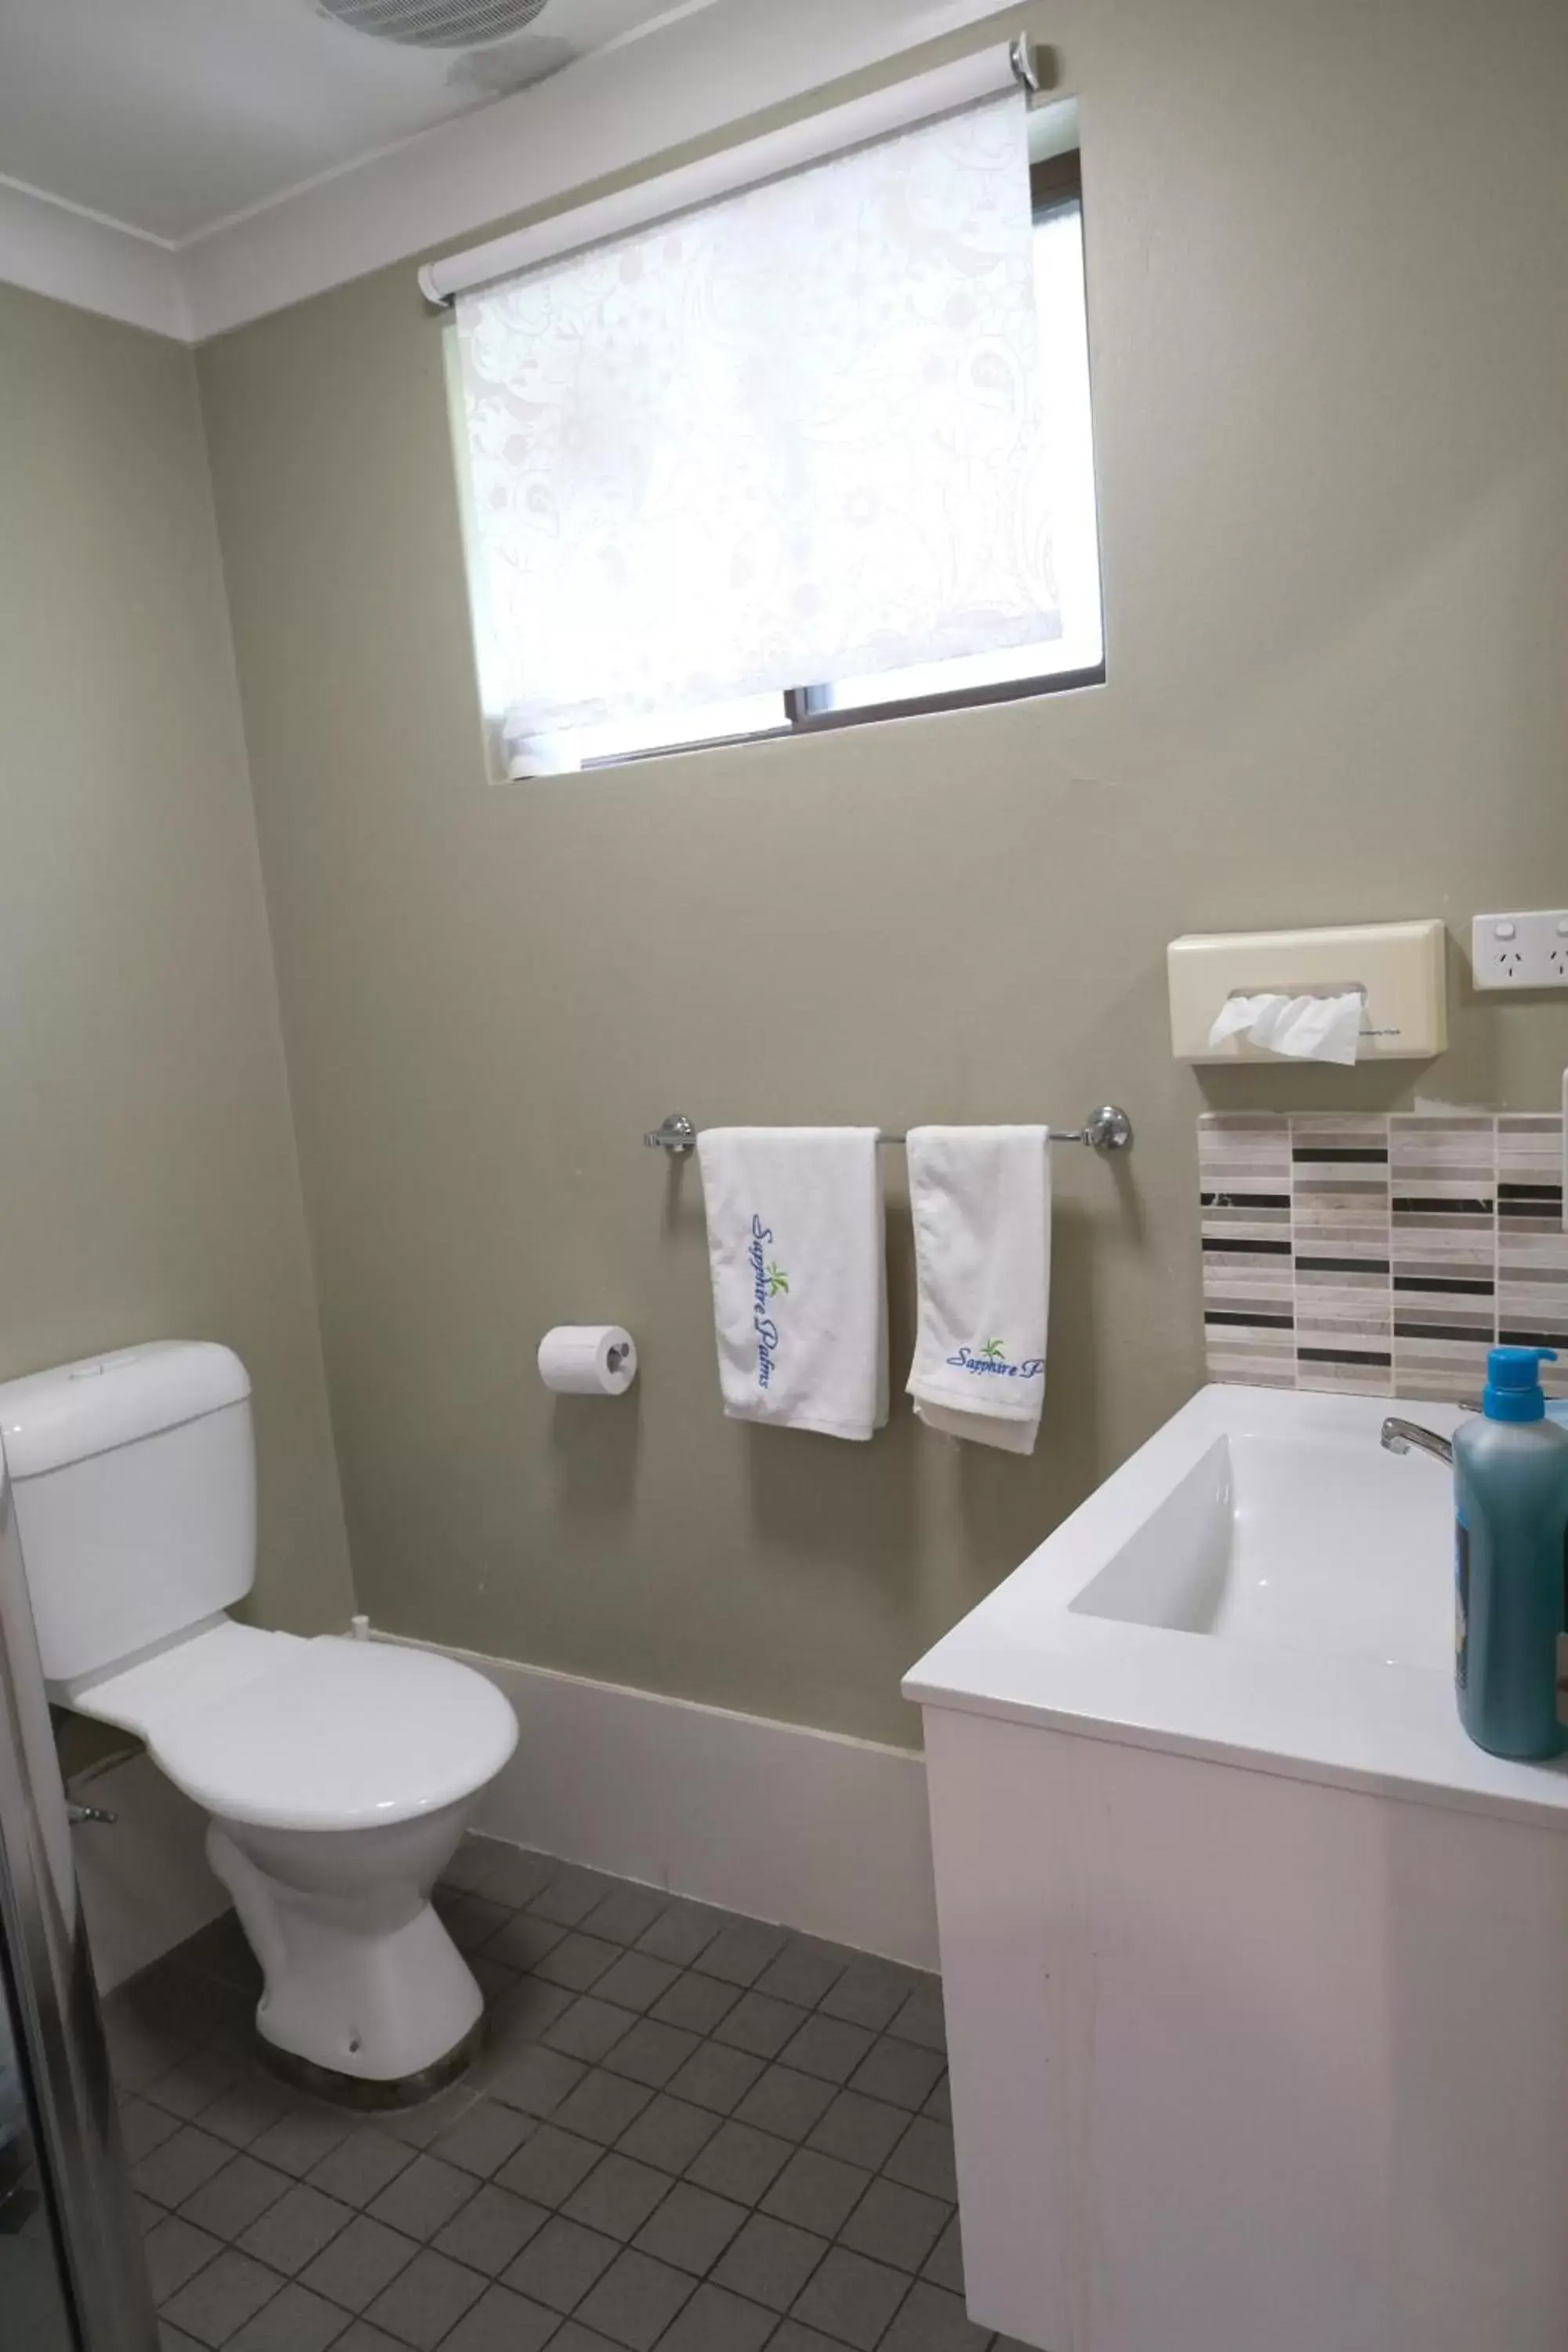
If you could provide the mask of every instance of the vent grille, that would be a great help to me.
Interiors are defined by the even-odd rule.
[[[470,47],[499,40],[523,29],[540,16],[548,0],[318,0],[323,12],[348,26],[371,36],[408,45],[439,48]]]

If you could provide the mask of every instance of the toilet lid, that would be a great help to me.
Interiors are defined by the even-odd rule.
[[[239,1822],[284,1829],[339,1830],[374,1827],[409,1819],[477,1793],[507,1761],[518,1739],[517,1719],[503,1695],[476,1671],[434,1654],[385,1643],[323,1637],[288,1643],[267,1671],[195,1706],[180,1706],[146,1723],[147,1744],[168,1777],[207,1811]]]

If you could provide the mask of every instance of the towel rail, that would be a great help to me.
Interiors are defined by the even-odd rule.
[[[1080,1128],[1071,1129],[1047,1129],[1047,1139],[1051,1143],[1082,1145],[1100,1152],[1127,1150],[1133,1144],[1133,1129],[1127,1113],[1117,1106],[1108,1104],[1098,1107]],[[697,1131],[692,1120],[683,1113],[668,1114],[656,1129],[644,1132],[644,1148],[660,1150],[678,1159],[689,1155],[695,1148]],[[900,1144],[908,1140],[904,1132],[883,1132],[879,1139],[882,1144]]]

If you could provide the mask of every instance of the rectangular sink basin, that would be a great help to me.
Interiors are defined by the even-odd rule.
[[[1453,1697],[1453,1521],[1450,1481],[1442,1465],[1421,1454],[1390,1455],[1378,1444],[1383,1419],[1396,1412],[1449,1435],[1462,1413],[1454,1406],[1215,1386],[1205,1388],[910,1673],[903,1688],[912,1699],[1202,1754],[1243,1757],[1279,1770],[1526,1814],[1568,1807],[1568,1766],[1516,1765],[1485,1756],[1459,1730]]]

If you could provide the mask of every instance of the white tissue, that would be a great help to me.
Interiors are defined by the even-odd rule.
[[[1289,998],[1279,992],[1231,997],[1223,1007],[1210,1032],[1209,1046],[1215,1049],[1234,1035],[1284,1057],[1351,1066],[1357,1062],[1363,1001],[1360,990],[1330,996],[1301,995]]]

